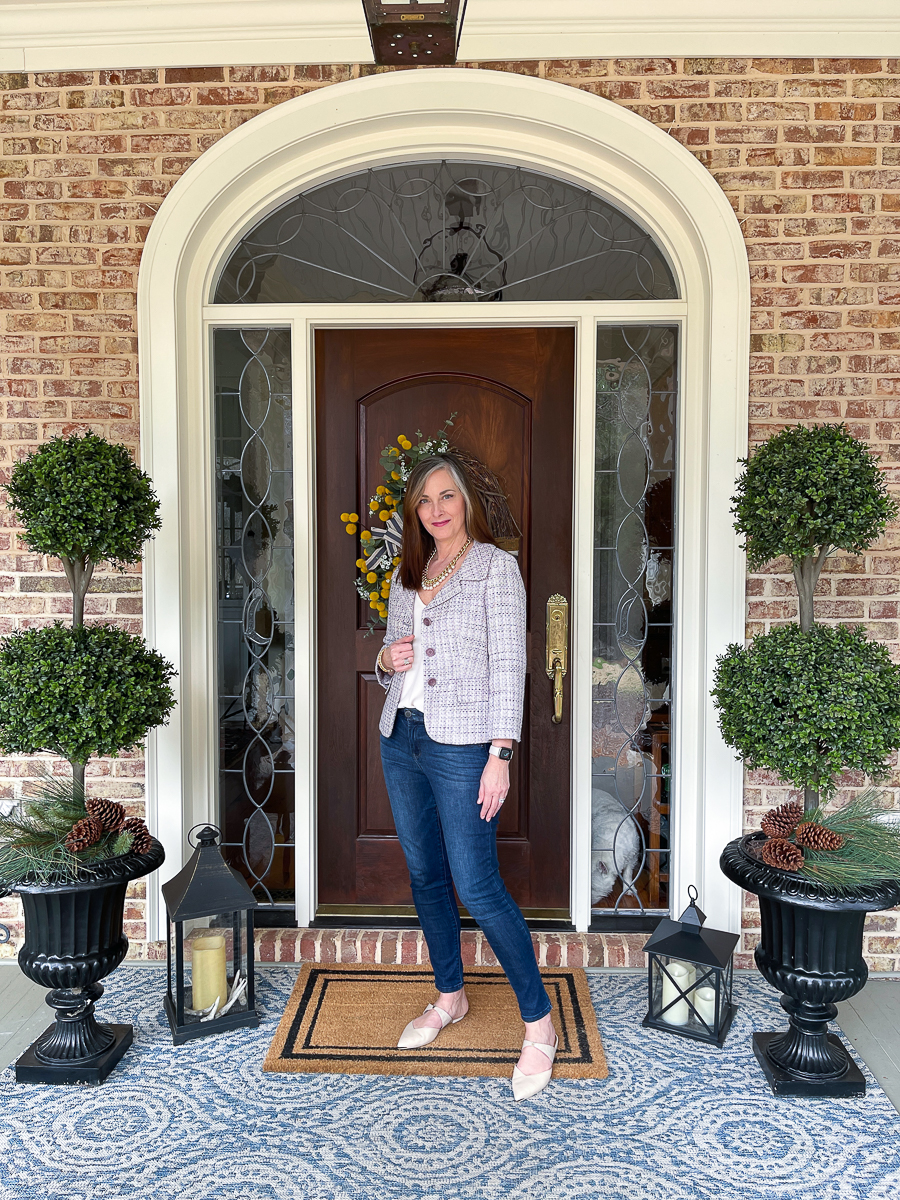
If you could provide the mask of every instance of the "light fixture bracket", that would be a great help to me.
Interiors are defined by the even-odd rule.
[[[376,65],[405,66],[411,67],[455,64],[467,0],[433,0],[429,3],[416,0],[392,3],[381,0],[362,0]]]

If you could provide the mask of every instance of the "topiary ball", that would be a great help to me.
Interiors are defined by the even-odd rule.
[[[12,468],[7,488],[9,502],[24,527],[23,540],[32,551],[77,560],[85,557],[95,563],[104,560],[118,566],[140,560],[143,543],[160,527],[159,504],[149,477],[135,463],[127,447],[111,443],[96,434],[53,438]]]
[[[735,529],[745,536],[749,565],[753,570],[784,554],[796,558],[812,555],[821,545],[858,553],[871,545],[898,512],[897,503],[888,493],[884,474],[866,444],[851,435],[842,423],[791,427],[769,438],[746,460],[732,502]]]
[[[0,751],[7,753],[53,752],[75,763],[84,763],[92,755],[114,755],[141,742],[150,730],[166,721],[175,701],[169,681],[175,673],[173,666],[156,651],[148,649],[143,639],[106,624],[71,628],[57,622],[50,627],[13,632],[0,647]]]
[[[845,769],[861,770],[875,780],[886,773],[886,758],[900,746],[900,667],[892,662],[885,645],[868,640],[861,626],[815,626],[806,633],[793,623],[758,636],[746,648],[733,643],[717,661],[712,694],[720,713],[720,727],[725,741],[737,750],[749,768],[772,768],[796,787],[812,787],[826,797],[834,792],[836,777]]]

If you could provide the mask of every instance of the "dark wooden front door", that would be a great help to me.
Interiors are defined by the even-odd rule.
[[[358,547],[339,521],[341,511],[367,512],[367,500],[381,481],[379,453],[402,434],[435,433],[456,412],[451,440],[477,456],[499,475],[522,533],[519,560],[528,596],[528,671],[522,741],[513,762],[511,791],[500,820],[498,841],[501,870],[509,891],[528,914],[563,916],[569,909],[570,710],[567,679],[562,724],[552,725],[552,684],[545,671],[545,615],[547,598],[558,591],[568,598],[571,578],[573,455],[574,335],[571,329],[435,329],[319,330],[315,344],[317,511],[318,791],[318,916],[362,914],[412,904],[407,875],[381,771],[378,727],[384,696],[373,669],[382,634],[368,634],[369,608],[356,599],[353,584]]]

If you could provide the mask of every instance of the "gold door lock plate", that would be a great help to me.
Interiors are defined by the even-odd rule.
[[[547,600],[546,617],[546,669],[548,677],[553,681],[553,708],[552,723],[559,724],[562,719],[563,691],[563,678],[567,671],[568,631],[568,602],[561,594],[554,594]]]

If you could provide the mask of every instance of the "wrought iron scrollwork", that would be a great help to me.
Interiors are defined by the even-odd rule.
[[[287,904],[292,888],[290,854],[292,850],[293,708],[293,553],[291,541],[291,463],[289,338],[285,331],[268,329],[218,330],[216,351],[218,471],[220,732],[221,744],[220,804],[224,854],[246,877],[262,905]]]
[[[594,193],[564,181],[518,167],[469,162],[441,161],[377,167],[310,189],[278,208],[244,236],[222,271],[214,298],[220,303],[311,302],[491,302],[504,301],[665,299],[677,296],[673,273],[653,238],[630,217]]]
[[[619,912],[665,911],[668,907],[669,755],[673,554],[672,498],[674,473],[676,336],[672,328],[646,326],[599,329],[596,375],[597,424],[594,659],[592,902]]]

